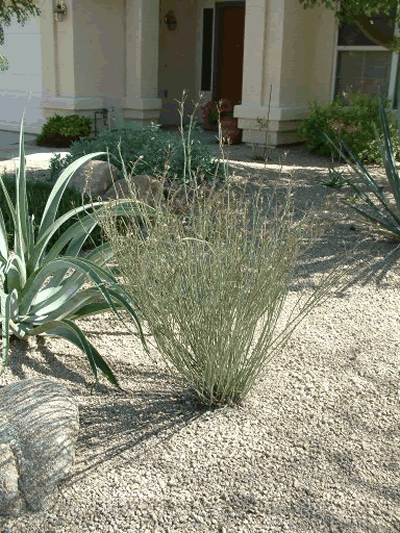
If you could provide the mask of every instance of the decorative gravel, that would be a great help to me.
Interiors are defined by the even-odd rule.
[[[339,255],[358,243],[357,251],[345,261],[357,266],[356,275],[347,276],[347,285],[309,315],[294,334],[282,354],[265,369],[244,405],[213,410],[200,409],[183,383],[172,378],[163,364],[148,361],[137,338],[126,330],[112,315],[97,316],[80,323],[84,331],[113,367],[125,392],[117,392],[104,381],[94,392],[89,388],[93,381],[86,357],[71,345],[56,339],[31,339],[28,344],[14,342],[10,356],[10,365],[0,378],[1,385],[34,376],[52,377],[73,391],[80,410],[81,427],[74,470],[62,486],[54,507],[44,514],[2,521],[0,533],[265,533],[269,532],[362,533],[392,533],[400,531],[400,370],[400,253],[397,245],[353,222],[337,200],[338,193],[316,185],[316,174],[326,174],[328,160],[312,157],[300,150],[291,150],[279,175],[279,158],[284,150],[276,150],[267,166],[249,161],[249,148],[240,146],[230,152],[238,181],[284,186],[292,176],[296,205],[303,209],[307,203],[335,202],[325,215],[335,221],[318,243],[306,255],[289,292],[285,314],[300,295],[307,295],[319,277],[337,263]]]

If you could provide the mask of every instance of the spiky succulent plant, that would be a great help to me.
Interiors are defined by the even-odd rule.
[[[11,334],[23,339],[28,336],[44,334],[62,337],[79,347],[86,355],[96,379],[100,369],[112,384],[118,385],[116,377],[108,364],[74,321],[89,315],[112,310],[120,317],[118,310],[122,309],[128,312],[144,341],[141,327],[133,301],[120,285],[107,264],[114,254],[108,244],[102,244],[82,257],[82,247],[98,223],[98,216],[104,208],[101,201],[77,207],[56,219],[61,198],[73,174],[83,163],[105,152],[92,153],[79,158],[63,171],[56,182],[48,199],[38,228],[30,215],[26,191],[26,179],[23,122],[22,118],[20,134],[19,167],[16,174],[16,201],[14,205],[1,178],[0,183],[4,193],[14,228],[14,241],[12,251],[8,245],[4,217],[0,209],[0,284],[2,352],[3,367],[7,364]],[[50,241],[61,225],[80,214],[81,218],[71,226],[50,246]],[[131,214],[135,214],[137,207],[131,202],[128,206]],[[120,200],[120,208],[124,203],[124,214],[129,200]],[[117,215],[122,213],[117,205]]]

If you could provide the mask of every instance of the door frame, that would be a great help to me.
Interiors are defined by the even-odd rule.
[[[213,58],[212,92],[212,100],[219,101],[222,97],[220,89],[221,83],[221,69],[218,68],[221,60],[221,48],[219,39],[221,38],[221,31],[223,20],[223,13],[226,8],[235,7],[241,7],[245,9],[245,0],[230,0],[232,1],[220,2],[216,2],[214,9],[214,35]]]

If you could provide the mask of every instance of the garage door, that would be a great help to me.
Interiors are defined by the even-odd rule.
[[[0,73],[0,129],[7,130],[19,130],[21,120],[23,112],[26,106],[25,121],[25,132],[40,133],[44,118],[40,105],[42,97],[42,76],[40,26],[39,17],[31,18],[24,26],[15,23],[4,27],[5,42],[0,51],[8,58],[9,70]],[[29,92],[33,93],[28,103]]]

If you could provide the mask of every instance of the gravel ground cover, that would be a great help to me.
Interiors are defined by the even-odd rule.
[[[300,211],[308,204],[322,205],[325,218],[331,224],[321,239],[306,253],[288,295],[286,314],[299,295],[309,293],[318,278],[336,264],[341,254],[358,246],[346,262],[356,267],[346,284],[329,300],[312,312],[297,330],[281,355],[266,368],[246,402],[241,406],[212,410],[200,409],[183,384],[171,378],[162,363],[152,363],[146,358],[139,341],[110,314],[89,318],[80,324],[87,336],[112,365],[125,391],[117,392],[104,381],[94,392],[90,387],[93,381],[85,356],[66,342],[54,339],[31,339],[29,343],[13,342],[9,365],[0,378],[0,386],[33,376],[49,377],[66,385],[74,394],[80,408],[81,430],[77,448],[75,468],[61,489],[54,507],[44,514],[0,522],[0,533],[228,533],[307,532],[392,533],[400,531],[400,400],[399,396],[400,366],[400,251],[398,245],[354,222],[337,198],[342,194],[317,185],[315,177],[326,175],[330,160],[313,156],[300,147],[274,150],[267,165],[250,160],[251,147],[240,145],[230,151],[236,181],[251,190],[263,185],[283,188],[292,180],[295,204]]]

